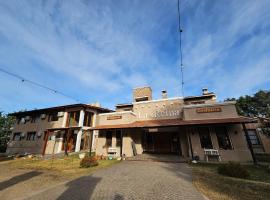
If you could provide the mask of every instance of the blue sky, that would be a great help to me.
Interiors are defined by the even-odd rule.
[[[0,2],[0,67],[75,97],[84,103],[99,102],[105,107],[114,108],[114,104],[132,101],[132,88],[146,85],[150,85],[154,92],[154,98],[160,98],[160,90],[167,89],[169,97],[181,96],[178,39],[177,0],[116,0],[66,1],[10,0]],[[182,0],[183,50],[185,85],[185,95],[199,95],[204,86],[217,93],[219,100],[229,97],[236,97],[247,94],[253,94],[260,89],[270,89],[270,0],[255,1],[251,0],[241,0],[233,1],[221,0],[217,1],[209,0]],[[77,103],[72,100],[20,81],[0,72],[0,109],[6,113],[26,109],[40,108],[65,104]]]

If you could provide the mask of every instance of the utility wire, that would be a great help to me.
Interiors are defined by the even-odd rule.
[[[184,96],[184,75],[183,66],[184,68],[183,61],[182,45],[182,33],[183,31],[181,27],[181,19],[180,0],[178,0],[178,20],[179,28],[178,26],[179,30],[179,43],[180,57],[180,61],[181,77],[181,81],[182,93],[183,98]]]
[[[4,69],[0,68],[0,71],[4,73],[14,77],[22,81],[23,82],[27,82],[38,87],[51,91],[54,93],[58,94],[73,100],[77,102],[81,102],[80,101],[62,92],[46,86],[44,85],[33,81],[25,78],[19,75],[8,71]]]

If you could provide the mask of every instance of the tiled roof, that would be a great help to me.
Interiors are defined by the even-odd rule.
[[[212,119],[192,120],[171,119],[161,120],[152,120],[140,121],[136,121],[132,123],[126,124],[106,125],[100,125],[92,128],[90,129],[99,130],[106,129],[127,128],[136,128],[157,127],[165,127],[176,126],[193,125],[214,124],[226,124],[249,123],[255,123],[258,121],[256,120],[251,118],[243,117],[238,117],[236,118],[232,118]]]

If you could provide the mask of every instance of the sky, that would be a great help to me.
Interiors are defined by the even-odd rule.
[[[69,95],[83,103],[89,103],[100,102],[102,106],[113,109],[115,104],[132,102],[132,88],[142,86],[151,86],[153,90],[153,96],[156,100],[161,97],[161,90],[167,90],[169,97],[182,96],[179,51],[179,40],[177,10],[177,0],[71,0],[60,1],[18,0],[0,1],[0,68],[19,75]],[[235,1],[221,0],[181,0],[182,39],[184,74],[184,96],[200,95],[202,88],[206,87],[217,94],[218,100],[245,95],[251,95],[260,89],[270,90],[270,0],[239,0]],[[27,109],[28,110],[60,105],[78,103],[74,100],[32,85],[0,72],[0,110],[6,113]]]

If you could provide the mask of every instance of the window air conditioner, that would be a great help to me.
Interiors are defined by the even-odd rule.
[[[41,114],[40,117],[41,119],[45,119],[46,118],[46,114]]]
[[[30,116],[26,116],[25,119],[27,121],[31,120],[30,119]]]
[[[20,122],[23,124],[25,123],[25,118],[21,118]]]
[[[64,116],[64,112],[60,111],[62,112],[58,112],[57,116],[59,117],[63,117]]]

